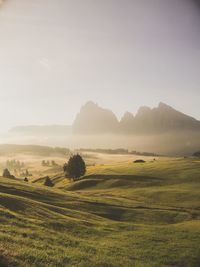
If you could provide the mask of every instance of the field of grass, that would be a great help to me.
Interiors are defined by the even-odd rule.
[[[159,267],[166,266],[189,267],[200,267],[200,161],[195,159],[171,158],[157,158],[155,162],[150,158],[144,158],[147,162],[143,164],[133,164],[133,157],[119,157],[107,158],[103,157],[94,158],[95,164],[89,166],[86,176],[78,182],[72,182],[66,179],[60,170],[45,169],[44,173],[49,175],[56,185],[52,188],[43,187],[43,178],[38,179],[38,173],[26,183],[19,179],[12,180],[0,177],[0,266],[35,266],[39,267],[50,266],[113,267],[117,266],[138,267]],[[36,167],[41,168],[38,160]],[[37,162],[33,161],[32,169]],[[40,169],[41,174],[44,169]]]

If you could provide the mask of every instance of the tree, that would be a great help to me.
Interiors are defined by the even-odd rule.
[[[14,177],[10,174],[10,172],[7,168],[5,169],[4,169],[3,173],[3,177],[8,178]]]
[[[67,170],[68,167],[68,164],[66,162],[63,167],[63,169],[66,175],[67,175],[68,168]]]
[[[54,185],[54,184],[49,177],[48,175],[45,179],[44,185],[49,187],[53,187]]]
[[[53,160],[51,162],[52,167],[53,166],[57,166],[56,162]]]
[[[9,178],[11,176],[10,172],[7,168],[5,169],[4,169],[3,173],[3,177]]]
[[[69,175],[68,176],[74,180],[76,180],[82,176],[84,176],[86,172],[86,165],[82,157],[78,154],[76,155],[71,156],[67,164],[64,165],[64,172]]]
[[[45,160],[42,160],[42,166],[46,166],[46,164]]]

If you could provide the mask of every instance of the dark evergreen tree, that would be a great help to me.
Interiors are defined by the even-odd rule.
[[[3,177],[7,178],[11,178],[13,176],[9,173],[11,172],[6,168],[7,169],[4,169],[3,173]]]
[[[66,175],[67,173],[68,164],[66,162],[63,167],[63,169],[65,173]]]
[[[15,176],[13,175],[12,175],[8,169],[5,169],[3,172],[3,177],[8,178],[13,178],[14,180]]]
[[[76,180],[82,176],[84,176],[86,172],[86,165],[82,157],[78,154],[77,155],[71,156],[67,164],[64,165],[64,171],[68,176],[74,180]]]

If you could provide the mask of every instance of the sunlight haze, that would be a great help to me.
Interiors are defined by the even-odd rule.
[[[199,86],[200,82],[199,70],[200,66],[200,26],[199,11],[196,7],[194,2],[185,0],[150,0],[123,1],[115,0],[104,1],[80,0],[42,0],[38,1],[16,0],[7,0],[0,8],[0,34],[1,38],[0,51],[0,105],[1,131],[17,125],[50,124],[71,124],[80,108],[86,101],[91,100],[106,108],[111,109],[120,118],[125,111],[136,112],[139,107],[145,105],[153,107],[162,101],[200,120],[199,100],[200,96]]]
[[[0,267],[158,267],[200,267],[200,59],[200,0],[0,0]]]

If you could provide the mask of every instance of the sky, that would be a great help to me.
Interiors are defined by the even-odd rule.
[[[1,131],[17,125],[52,124],[71,124],[80,108],[85,102],[92,100],[102,106],[110,109],[120,118],[126,110],[135,113],[140,106],[146,106],[155,107],[161,101],[166,103],[183,112],[200,119],[200,12],[197,0],[81,0],[5,0],[4,2],[0,0],[0,115]]]

